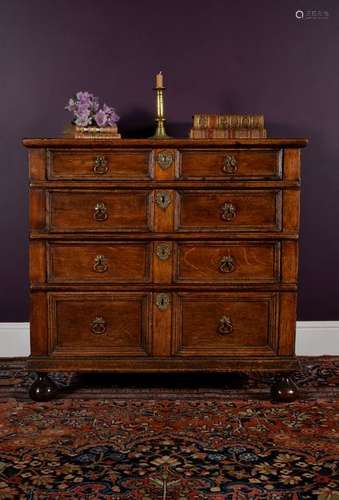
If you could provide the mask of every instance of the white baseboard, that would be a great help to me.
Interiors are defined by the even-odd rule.
[[[296,355],[302,356],[339,355],[339,321],[307,321],[305,322],[297,322],[296,349]],[[0,323],[0,357],[27,357],[30,353],[29,323]]]
[[[302,321],[297,322],[296,341],[296,354],[302,356],[338,355],[339,355],[339,321]]]
[[[29,323],[0,323],[0,357],[27,357],[30,353],[30,346]]]

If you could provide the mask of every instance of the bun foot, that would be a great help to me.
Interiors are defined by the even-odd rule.
[[[49,378],[47,374],[43,373],[38,373],[37,378],[33,383],[30,388],[29,393],[30,398],[34,401],[39,402],[44,402],[49,401],[55,398],[57,394],[58,389],[55,383]]]
[[[279,379],[272,384],[271,389],[271,397],[272,401],[277,402],[292,402],[299,398],[299,393],[298,389],[296,385],[290,377],[285,375],[281,375]]]

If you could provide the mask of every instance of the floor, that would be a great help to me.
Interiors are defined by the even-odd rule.
[[[338,463],[339,449],[337,426],[339,420],[338,389],[339,358],[300,358],[300,371],[294,376],[301,389],[301,400],[290,404],[274,404],[269,401],[268,384],[273,376],[255,374],[248,379],[241,374],[232,378],[201,375],[184,380],[176,377],[136,377],[59,375],[55,379],[63,389],[60,398],[50,403],[33,403],[27,399],[27,389],[34,376],[24,372],[24,361],[0,361],[0,498],[18,499],[144,499],[179,500],[202,499],[229,500],[265,499],[274,500],[339,499]]]

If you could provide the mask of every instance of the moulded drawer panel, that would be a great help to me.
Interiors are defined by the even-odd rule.
[[[90,243],[73,243],[52,243],[48,244],[48,281],[52,283],[149,283],[151,279],[151,268],[150,264],[151,254],[151,244],[142,242]]]
[[[196,149],[198,150],[183,150],[181,153],[181,169],[180,176],[182,179],[203,180],[229,179],[241,180],[280,179],[282,174],[282,150],[243,150],[239,149],[233,150],[229,149],[213,150],[207,151]]]
[[[74,293],[56,293],[48,293],[50,335],[49,342],[49,352],[53,355],[75,356],[88,355],[119,356],[134,355],[139,356],[147,354],[149,342],[149,323],[148,319],[149,299],[149,294],[142,292],[132,292],[104,293],[96,292],[84,293],[80,292]]]
[[[274,328],[276,313],[277,294],[264,292],[214,293],[187,292],[177,294],[177,316],[174,346],[174,354],[182,356],[192,356],[263,355],[271,355],[275,353],[277,340],[274,336]]]
[[[248,242],[220,241],[218,242],[178,242],[177,247],[177,255],[174,281],[184,283],[270,283],[279,282],[280,242]]]
[[[281,190],[244,190],[240,191],[226,190],[209,190],[203,191],[183,190],[178,192],[176,220],[176,230],[181,231],[279,231],[281,227]]]
[[[102,232],[114,230],[115,231],[150,231],[151,227],[150,191],[101,190],[99,191],[51,191],[49,194],[49,226],[51,231],[56,232],[74,232],[79,231]]]
[[[52,180],[62,179],[67,180],[145,180],[150,179],[152,175],[151,162],[151,150],[115,150],[113,151],[96,149],[82,150],[73,149],[71,150],[48,150],[47,157],[47,166],[48,178]]]

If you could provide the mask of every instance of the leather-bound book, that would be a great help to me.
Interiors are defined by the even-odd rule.
[[[252,115],[248,114],[244,115],[240,114],[211,114],[201,113],[199,114],[193,114],[193,129],[204,129],[209,128],[213,129],[218,128],[224,129],[233,128],[264,129],[264,115],[262,114]]]

